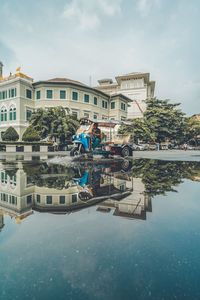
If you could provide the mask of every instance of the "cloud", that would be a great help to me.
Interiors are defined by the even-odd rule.
[[[63,15],[66,19],[74,23],[74,24],[78,24],[78,28],[82,30],[93,30],[100,26],[102,18],[102,17],[106,16],[109,17],[113,17],[121,12],[121,4],[122,0],[95,0],[97,1],[89,0],[71,0],[65,7]]]
[[[137,6],[139,13],[140,11],[141,16],[145,17],[148,16],[151,11],[156,7],[160,6],[160,0],[137,0],[138,2]]]

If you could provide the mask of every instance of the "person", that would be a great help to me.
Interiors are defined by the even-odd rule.
[[[54,151],[58,151],[58,144],[55,140],[53,144],[54,150]]]
[[[187,143],[184,143],[183,147],[186,152],[187,149]]]
[[[98,127],[98,123],[94,123],[92,131],[92,146],[93,150],[100,144],[101,140],[101,131]]]

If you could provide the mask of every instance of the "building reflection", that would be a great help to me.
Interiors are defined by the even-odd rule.
[[[0,209],[0,232],[4,226],[4,215],[3,210]]]
[[[126,181],[126,187],[130,186],[132,184],[132,186],[133,192],[129,195],[123,199],[119,201],[114,199],[109,199],[103,202],[97,209],[98,211],[103,212],[107,212],[111,213],[115,216],[118,216],[133,219],[140,219],[145,220],[146,218],[146,214],[147,212],[151,212],[152,210],[151,198],[145,193],[145,188],[143,183],[141,179],[139,178],[131,177],[132,183],[129,181]]]
[[[14,166],[4,163],[0,163],[0,230],[4,225],[4,215],[8,215],[12,218],[15,218],[16,223],[20,223],[25,219],[36,211],[43,212],[48,212],[56,214],[67,214],[94,205],[98,205],[97,211],[106,211],[106,208],[113,212],[114,216],[121,216],[129,218],[137,218],[146,219],[146,211],[151,211],[151,201],[145,193],[145,187],[140,178],[132,177],[131,172],[131,165],[125,163],[125,165],[115,164],[105,166],[81,165],[76,165],[64,168],[56,168],[43,163],[33,165],[29,164],[27,165],[21,162],[16,162]]]

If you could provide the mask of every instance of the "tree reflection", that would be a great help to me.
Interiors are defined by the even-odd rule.
[[[143,159],[139,159],[134,161],[132,170],[133,177],[140,177],[145,185],[145,191],[148,195],[153,196],[162,194],[163,196],[167,192],[174,191],[172,192],[177,192],[175,187],[182,183],[184,179],[196,180],[199,176],[200,179],[200,162],[167,161],[153,160]]]

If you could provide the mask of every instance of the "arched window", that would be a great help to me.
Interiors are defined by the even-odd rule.
[[[7,109],[5,109],[4,112],[4,121],[7,121]]]
[[[13,120],[16,120],[16,108],[14,108],[13,111]]]
[[[2,107],[1,110],[1,121],[7,121],[7,109],[4,107]]]
[[[9,118],[11,122],[13,119],[13,108],[10,108],[9,113]]]
[[[11,107],[9,111],[9,117],[10,121],[15,120],[16,120],[16,108],[15,107]]]

